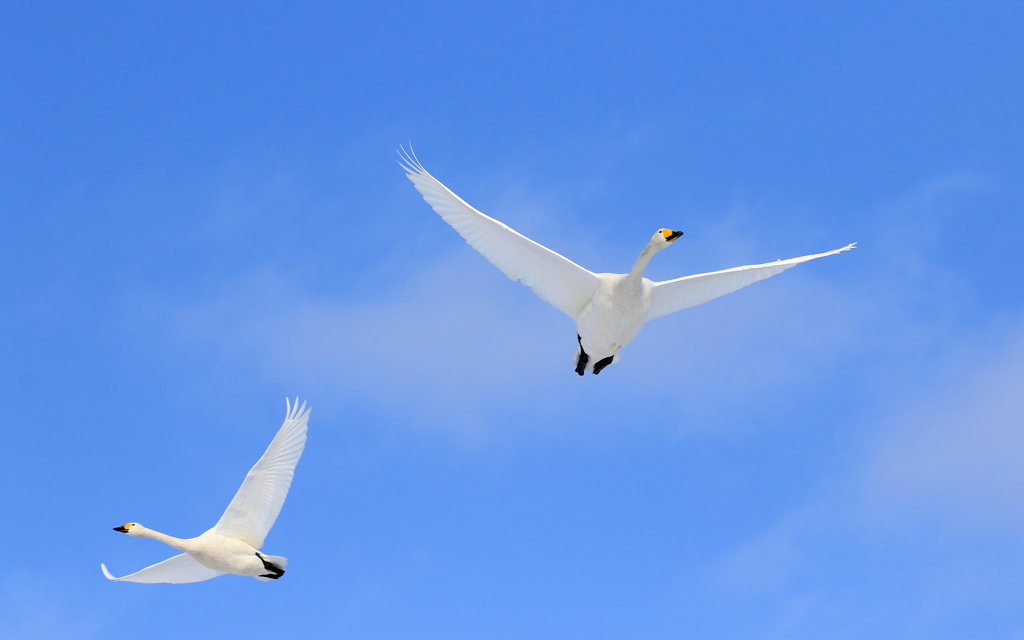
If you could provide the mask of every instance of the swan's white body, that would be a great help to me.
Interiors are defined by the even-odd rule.
[[[619,350],[634,338],[646,323],[650,307],[650,281],[645,279],[634,282],[628,280],[628,275],[612,274],[596,274],[599,279],[599,284],[591,300],[575,318],[581,349],[589,355],[592,361],[587,363],[586,368],[593,371],[595,363],[607,357],[617,357]],[[580,354],[579,348],[574,356],[574,363],[578,362]]]
[[[241,540],[208,531],[195,538],[185,539],[175,538],[133,523],[128,532],[135,537],[148,537],[165,543],[184,553],[124,577],[118,578],[109,573],[105,565],[100,564],[104,574],[109,580],[148,583],[183,583],[204,581],[227,573],[255,577],[260,580],[269,580],[267,568],[260,556],[270,564],[282,570],[287,566],[287,560],[283,557],[258,554],[258,549]]]
[[[576,320],[579,346],[574,357],[576,364],[583,356],[586,369],[595,373],[618,358],[619,351],[634,338],[649,320],[704,303],[807,261],[853,249],[856,242],[837,250],[764,264],[744,266],[659,282],[644,278],[643,273],[654,254],[667,247],[681,232],[657,231],[628,274],[593,273],[475,209],[426,171],[414,155],[402,153],[401,166],[427,203],[471,245],[512,280],[521,280],[540,297]],[[584,368],[578,365],[577,372],[582,376]]]
[[[282,576],[287,563],[286,558],[259,553],[266,536],[280,512],[289,489],[295,468],[305,446],[309,411],[304,402],[300,408],[297,398],[294,405],[288,404],[286,419],[264,454],[249,472],[229,506],[215,526],[198,537],[185,539],[177,538],[146,528],[137,523],[130,523],[114,529],[133,536],[151,538],[165,543],[183,553],[129,575],[117,578],[101,563],[103,574],[110,580],[146,583],[186,583],[204,581],[227,573],[254,577],[264,581]]]

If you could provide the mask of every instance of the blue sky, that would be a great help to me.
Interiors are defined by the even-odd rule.
[[[6,422],[0,433],[0,634],[7,638],[104,638],[128,632],[149,637],[306,638],[1024,638],[1024,288],[1022,6],[1018,3],[526,3],[273,4],[6,3],[0,6],[0,395]],[[480,209],[595,271],[625,271],[659,226],[687,232],[647,273],[658,279],[829,250],[857,241],[858,250],[807,264],[712,303],[652,322],[601,377],[572,374],[573,322],[491,267],[430,210],[397,167],[395,149],[410,140],[431,172]],[[129,520],[184,537],[211,527],[284,418],[284,396],[306,397],[313,407],[308,446],[284,509],[264,548],[291,559],[287,579],[268,584],[231,576],[188,586],[119,584],[102,579],[100,561],[122,575],[169,556],[169,548],[110,530]]]

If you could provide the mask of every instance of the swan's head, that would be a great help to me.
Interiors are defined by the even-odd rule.
[[[657,249],[661,249],[665,248],[670,244],[683,235],[683,231],[675,231],[670,229],[662,228],[657,231],[653,236],[650,244]]]
[[[144,528],[138,523],[128,523],[118,527],[113,528],[113,530],[131,535],[139,535]]]

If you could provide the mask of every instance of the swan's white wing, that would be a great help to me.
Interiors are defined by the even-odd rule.
[[[156,564],[152,565],[132,574],[118,578],[112,575],[102,563],[101,568],[107,579],[115,581],[123,581],[139,583],[171,583],[175,584],[199,582],[211,579],[225,573],[206,567],[186,553],[182,553]]]
[[[853,243],[845,247],[833,251],[763,264],[743,266],[710,273],[693,275],[672,280],[654,283],[651,292],[651,304],[648,316],[648,320],[667,315],[686,308],[696,306],[782,272],[798,264],[818,258],[836,254],[854,248],[857,243]]]
[[[574,319],[591,300],[599,284],[597,276],[561,255],[529,239],[502,223],[476,210],[427,172],[413,155],[403,154],[401,165],[416,188],[423,196],[426,202],[474,248],[512,280],[520,280],[534,291],[539,297]]]
[[[293,471],[305,447],[309,411],[304,403],[299,407],[297,398],[294,405],[288,404],[287,416],[282,426],[264,454],[248,473],[243,483],[219,521],[210,531],[228,537],[239,539],[258,549],[262,547],[266,536],[278,516],[287,495],[293,476]]]

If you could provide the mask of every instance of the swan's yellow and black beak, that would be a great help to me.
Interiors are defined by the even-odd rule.
[[[668,229],[664,229],[660,231],[667,241],[671,242],[685,234],[681,231],[676,231]]]
[[[114,531],[122,532],[123,533],[127,533],[128,531],[128,525],[124,525],[117,527],[113,528]]]

